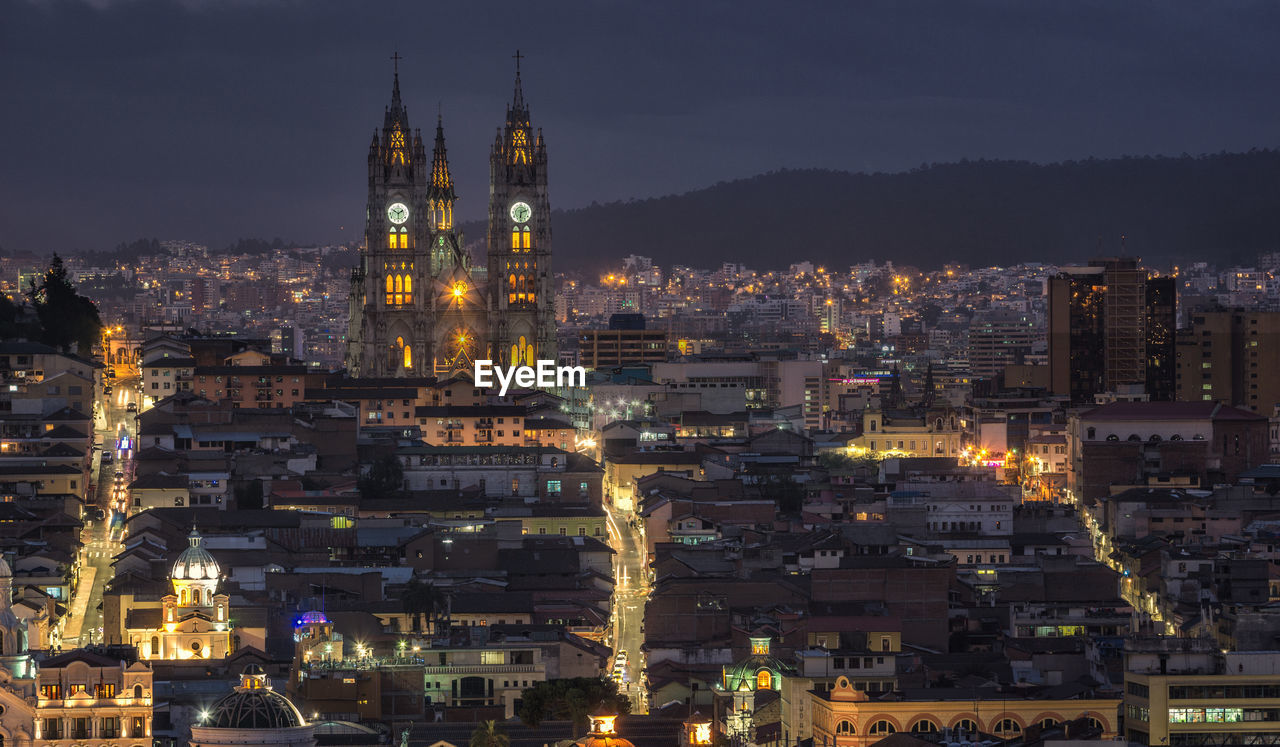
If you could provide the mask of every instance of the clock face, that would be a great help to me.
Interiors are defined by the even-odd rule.
[[[510,216],[514,222],[523,224],[529,220],[532,212],[530,206],[523,202],[515,202],[510,209]]]
[[[407,206],[402,203],[397,202],[390,205],[387,210],[388,219],[394,224],[398,225],[403,224],[408,220],[409,212]]]

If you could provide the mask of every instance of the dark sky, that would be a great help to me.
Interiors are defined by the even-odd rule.
[[[413,126],[431,129],[438,104],[443,110],[462,218],[485,213],[488,149],[511,94],[514,48],[523,50],[525,88],[535,123],[547,132],[553,206],[561,208],[683,191],[784,166],[899,171],[927,162],[983,157],[1046,160],[1142,153],[1196,153],[1280,146],[1280,4],[1269,2],[884,2],[672,1],[376,2],[309,0],[66,1],[0,0],[0,249],[93,250],[138,237],[186,238],[221,246],[238,236],[281,237],[313,242],[351,240],[364,219],[366,149],[391,91],[391,52],[400,51],[402,87]]]

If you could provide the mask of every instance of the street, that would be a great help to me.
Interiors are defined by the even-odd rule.
[[[614,652],[616,662],[619,652],[625,652],[627,658],[623,664],[625,689],[631,696],[633,713],[647,713],[647,694],[644,677],[644,610],[649,588],[647,566],[643,541],[637,529],[629,525],[629,514],[606,507],[611,544],[615,551],[615,583],[613,607]]]
[[[103,448],[95,454],[95,493],[86,497],[86,517],[81,559],[80,582],[68,606],[68,612],[61,634],[61,644],[64,649],[102,642],[102,621],[100,609],[104,587],[113,577],[112,559],[122,548],[122,543],[112,537],[112,520],[117,512],[128,509],[128,485],[133,479],[133,449],[121,450],[115,448],[123,425],[131,439],[135,434],[134,413],[127,411],[128,402],[138,402],[137,377],[115,381],[112,393],[103,397],[103,413],[95,421],[95,432]],[[113,455],[113,460],[105,465],[100,458],[109,450]],[[105,517],[99,520],[95,512],[100,508]],[[119,480],[115,476],[117,472],[123,473]]]

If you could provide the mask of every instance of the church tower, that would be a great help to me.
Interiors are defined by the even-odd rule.
[[[423,279],[428,274],[433,220],[452,223],[452,204],[429,200],[430,182],[425,151],[420,132],[411,131],[400,93],[397,56],[390,105],[385,109],[382,131],[374,134],[368,153],[368,195],[365,236],[360,266],[353,271],[346,364],[350,375],[366,377],[414,376],[427,374],[431,367],[430,354],[424,349],[432,335],[431,306],[422,293]]]
[[[537,359],[556,359],[554,300],[552,296],[550,210],[547,189],[547,154],[541,130],[534,132],[523,93],[519,65],[521,56],[518,51],[513,100],[507,111],[505,126],[499,130],[491,152],[489,222],[487,241],[489,302],[491,313],[489,328],[492,358],[505,365],[533,365]]]

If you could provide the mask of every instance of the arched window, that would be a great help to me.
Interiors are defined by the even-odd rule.
[[[217,610],[216,612],[218,621],[224,621],[224,608],[221,603],[217,605]]]
[[[1049,729],[1055,727],[1059,724],[1059,721],[1051,717],[1040,720],[1040,725],[1042,729]]]
[[[763,669],[757,673],[756,680],[756,690],[767,690],[771,689],[772,681],[772,676],[769,670]]]
[[[410,294],[413,292],[412,279],[410,275],[406,275],[404,278],[404,291],[406,294]]]
[[[1115,442],[1119,441],[1118,435],[1114,434],[1110,434],[1106,437],[1106,441],[1111,442]]]
[[[959,731],[963,731],[972,734],[976,734],[978,730],[977,724],[971,719],[965,718],[960,720],[955,724],[954,728]]]
[[[160,640],[158,636],[152,636],[150,643],[150,657],[156,657],[160,656]]]
[[[511,248],[516,249],[520,248],[521,242],[521,233],[518,227],[512,228],[511,241]]]
[[[401,228],[399,232],[399,249],[408,249],[408,237],[406,228]]]
[[[139,699],[143,697],[143,688],[141,684],[136,684],[133,689],[133,697]],[[152,641],[156,640],[154,637]]]
[[[869,729],[868,733],[872,735],[884,735],[896,733],[896,728],[889,720],[881,719],[873,723]]]
[[[399,293],[403,293],[403,276],[397,274],[394,278],[395,288],[395,292]]]
[[[179,597],[179,603],[182,605],[186,605],[188,602],[188,589],[184,588],[180,590]]]
[[[1155,443],[1162,441],[1162,437],[1157,434],[1152,434],[1147,441]]]
[[[516,303],[517,294],[516,293],[517,288],[516,283],[516,277],[514,274],[510,274],[508,280],[509,300],[509,304],[513,304]]]
[[[388,247],[390,249],[396,249],[398,245],[397,233],[394,228],[389,232]]]
[[[1093,729],[1101,730],[1105,731],[1105,728],[1101,721],[1094,717],[1091,716],[1087,718],[1088,725]]]
[[[526,250],[531,248],[531,235],[529,226],[525,226],[522,231],[522,248],[526,249]]]
[[[1137,434],[1131,434],[1125,439],[1129,442],[1140,442],[1142,441],[1141,437]]]
[[[412,360],[411,345],[404,345],[403,364],[404,368],[408,369],[412,369]]]
[[[848,720],[843,719],[837,723],[835,734],[840,735],[852,735],[856,734],[856,730],[852,722]]]
[[[210,589],[206,589],[204,593],[204,605],[208,606],[212,605],[212,592]]]
[[[1022,730],[1020,725],[1014,720],[1010,718],[1004,718],[997,722],[994,729],[994,733],[1000,735],[1012,735],[1020,733]]]
[[[386,277],[386,304],[390,306],[393,302],[394,282],[394,277],[389,274]]]
[[[1179,434],[1173,434],[1170,438],[1171,441],[1182,441],[1183,437]]]
[[[920,719],[913,724],[909,730],[913,733],[929,733],[939,731],[939,728],[937,724],[928,719]]]

